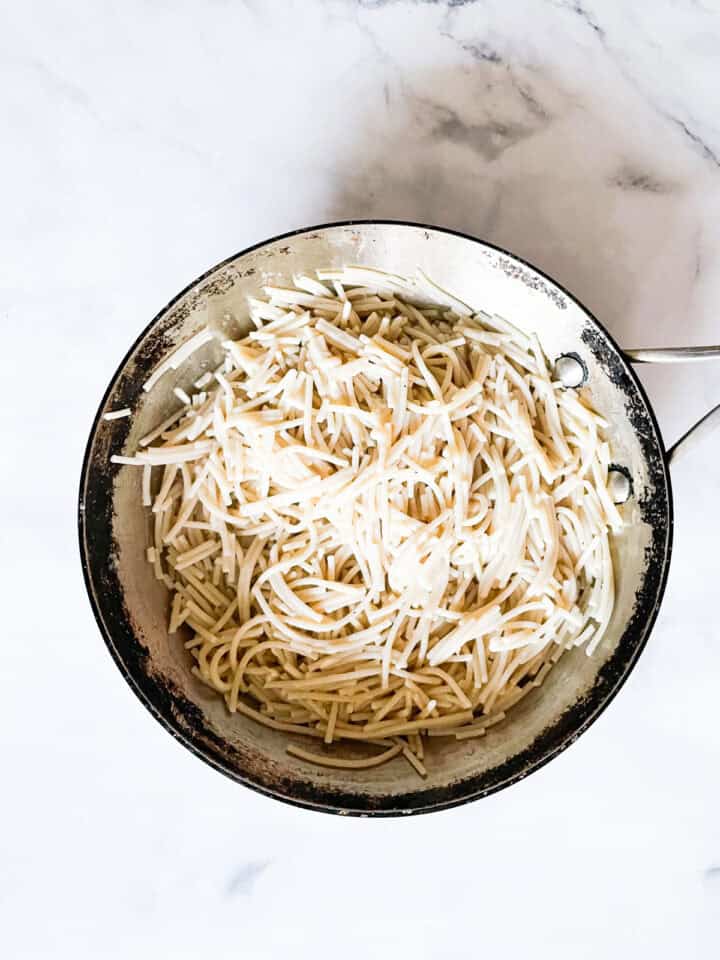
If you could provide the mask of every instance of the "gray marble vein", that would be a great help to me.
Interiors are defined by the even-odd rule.
[[[575,13],[601,40],[605,40],[605,31],[599,24],[594,16],[586,9],[584,5],[575,1],[568,3],[563,2],[560,4]]]
[[[720,158],[715,150],[697,133],[691,129],[685,121],[673,116],[668,117],[682,132],[688,139],[693,144],[698,148],[703,157],[711,161],[716,167],[720,167]]]
[[[258,880],[272,864],[272,860],[258,860],[245,862],[233,872],[226,886],[225,890],[228,897],[240,896],[252,896],[255,885]]]
[[[665,181],[652,174],[626,164],[608,179],[611,184],[623,190],[635,190],[655,194],[661,194],[669,192],[676,188],[676,185],[669,181]]]

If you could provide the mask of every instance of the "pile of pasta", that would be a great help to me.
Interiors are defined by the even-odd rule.
[[[563,652],[583,644],[590,655],[602,638],[613,610],[614,590],[609,536],[623,521],[608,489],[607,423],[574,391],[561,387],[536,339],[497,316],[473,311],[423,277],[412,281],[370,268],[346,267],[293,278],[291,287],[268,286],[247,304],[253,329],[239,340],[223,340],[224,361],[195,382],[191,393],[177,388],[178,411],[140,442],[136,455],[113,460],[142,468],[142,497],[152,519],[148,560],[171,592],[170,632],[185,628],[195,675],[224,698],[228,708],[278,730],[321,741],[312,752],[290,743],[287,752],[309,762],[345,768],[371,767],[401,755],[424,777],[425,736],[479,737],[543,680]],[[218,335],[204,328],[167,359],[151,376],[147,389]],[[325,746],[342,741],[363,741],[366,757]]]

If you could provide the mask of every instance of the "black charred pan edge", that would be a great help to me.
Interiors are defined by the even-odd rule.
[[[400,816],[446,809],[494,793],[528,776],[571,745],[605,709],[627,678],[644,647],[658,613],[668,575],[673,533],[673,509],[669,473],[659,427],[642,385],[607,330],[572,295],[544,273],[505,250],[457,231],[407,221],[371,220],[330,223],[290,232],[245,249],[210,269],[182,290],[146,327],[118,367],[96,413],[82,465],[78,517],[81,563],[92,610],[109,650],[124,677],[144,705],[170,733],[197,756],[226,775],[252,789],[294,805],[320,811],[361,816]],[[111,393],[114,406],[134,408],[142,394],[142,383],[173,345],[169,333],[177,318],[174,307],[184,315],[206,296],[228,291],[239,277],[232,265],[239,257],[279,240],[332,228],[357,225],[393,224],[454,235],[496,250],[505,257],[514,277],[536,289],[540,288],[559,304],[561,294],[578,304],[591,320],[581,338],[625,398],[626,410],[639,438],[648,471],[648,494],[638,501],[641,517],[651,530],[645,577],[632,615],[613,655],[602,667],[591,690],[522,751],[498,767],[442,788],[376,797],[334,790],[312,781],[289,780],[277,771],[275,765],[258,753],[233,748],[206,724],[201,710],[180,692],[170,680],[155,673],[147,651],[135,634],[116,568],[117,551],[113,536],[113,483],[118,467],[110,462],[110,454],[122,446],[130,426],[127,420],[104,422],[100,416]],[[134,351],[150,331],[152,335],[130,365]],[[191,304],[178,303],[187,293],[197,287]]]

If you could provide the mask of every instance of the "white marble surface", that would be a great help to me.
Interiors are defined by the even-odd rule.
[[[421,960],[484,954],[508,958],[717,957],[720,921],[720,640],[717,623],[720,440],[700,446],[675,469],[676,549],[665,604],[645,654],[613,706],[571,750],[508,792],[451,812],[403,821],[362,822],[297,811],[248,792],[200,763],[171,739],[136,701],[107,655],[85,598],[76,549],[75,496],[86,433],[105,384],[132,339],[161,305],[210,263],[274,233],[334,218],[380,216],[437,222],[491,239],[534,261],[581,297],[627,346],[720,342],[720,123],[717,112],[720,12],[717,0],[382,2],[185,1],[23,2],[0,5],[0,318],[3,365],[0,560],[4,615],[0,659],[0,950],[5,958],[85,957],[410,958]],[[710,366],[642,371],[669,442],[720,397],[720,368]]]

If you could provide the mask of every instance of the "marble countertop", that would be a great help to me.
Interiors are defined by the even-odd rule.
[[[370,0],[63,3],[25,1],[0,10],[0,318],[3,364],[1,427],[3,638],[0,648],[0,937],[6,958],[245,957],[255,960],[392,957],[432,960],[479,952],[509,958],[716,957],[720,911],[720,644],[715,603],[720,527],[720,437],[699,444],[675,469],[676,545],[666,598],[651,641],[620,697],[573,749],[507,792],[453,811],[402,821],[357,821],[295,810],[247,791],[205,766],[171,739],[138,703],[106,653],[86,599],[76,548],[75,500],[83,449],[97,402],[121,355],[152,315],[195,275],[231,253],[281,231],[334,219],[374,216],[428,221],[477,234],[528,258],[576,293],[627,347],[720,343],[720,123],[717,110],[720,8],[715,1]],[[641,370],[669,444],[720,398],[720,366],[696,365]]]

